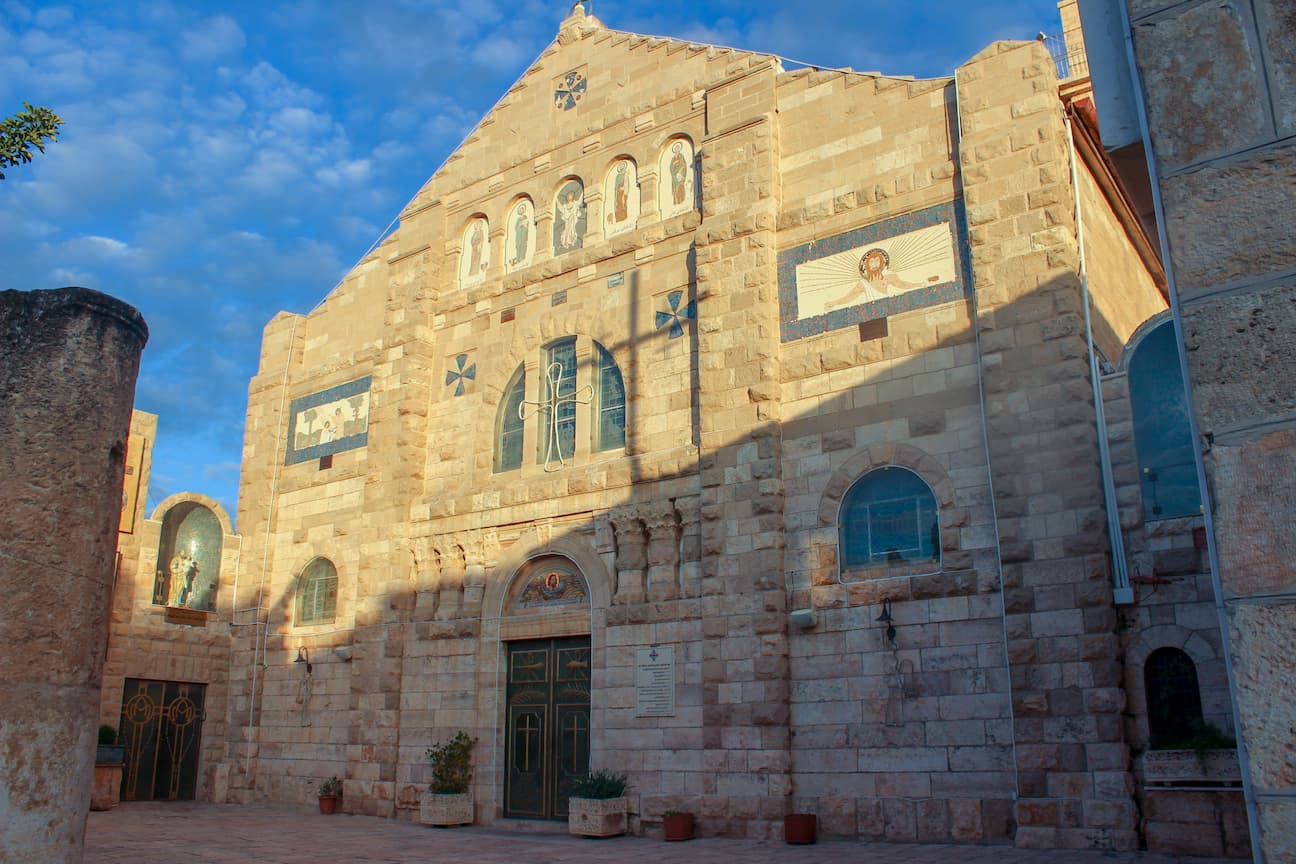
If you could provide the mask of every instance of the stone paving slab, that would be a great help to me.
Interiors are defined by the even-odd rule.
[[[1239,864],[1237,859],[1179,858],[1173,856],[1092,851],[1022,850],[1000,846],[965,846],[828,841],[809,846],[791,846],[778,842],[708,838],[673,844],[641,836],[595,839],[495,826],[471,826],[447,829],[431,828],[399,820],[341,814],[323,816],[314,811],[255,805],[221,805],[186,803],[125,803],[108,812],[90,812],[86,834],[85,864],[317,864],[327,862],[494,864],[499,861],[514,864],[691,864],[696,861],[720,864],[940,864],[1170,864],[1181,861],[1196,864]]]

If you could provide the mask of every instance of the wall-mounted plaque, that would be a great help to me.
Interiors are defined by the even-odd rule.
[[[366,446],[369,414],[371,375],[341,385],[292,400],[289,412],[289,436],[285,462],[290,465],[361,447]]]
[[[673,646],[638,647],[636,654],[636,684],[635,689],[636,717],[667,717],[675,715],[675,650]]]

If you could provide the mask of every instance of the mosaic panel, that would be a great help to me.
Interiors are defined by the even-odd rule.
[[[578,573],[561,566],[550,565],[539,568],[530,575],[521,590],[516,596],[513,605],[515,609],[527,609],[558,606],[588,604],[588,592],[584,580]]]
[[[970,259],[961,201],[952,201],[779,252],[778,267],[781,341],[786,342],[969,296]]]
[[[290,465],[366,446],[370,397],[371,375],[293,400],[290,404],[288,442],[285,463]]]

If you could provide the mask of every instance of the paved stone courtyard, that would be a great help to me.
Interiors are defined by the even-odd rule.
[[[87,828],[85,864],[271,864],[316,864],[320,862],[410,862],[449,861],[459,864],[510,862],[530,864],[586,864],[615,861],[619,864],[683,864],[689,862],[764,864],[807,861],[816,864],[935,864],[954,861],[963,864],[1166,864],[1178,861],[1218,864],[1236,859],[1179,858],[1157,854],[1058,850],[1029,851],[997,846],[988,847],[840,842],[824,842],[811,846],[712,838],[669,844],[645,836],[596,839],[573,838],[546,824],[499,827],[430,828],[398,820],[348,815],[323,816],[309,810],[239,805],[127,803],[107,812],[91,812]]]

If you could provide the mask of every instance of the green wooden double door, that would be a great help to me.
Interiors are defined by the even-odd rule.
[[[204,709],[205,686],[201,684],[134,679],[125,679],[118,741],[127,747],[120,799],[127,801],[166,800],[193,800],[195,796]]]
[[[515,818],[566,819],[571,778],[588,773],[590,746],[590,642],[588,637],[523,641],[507,643],[507,710],[505,816]]]

